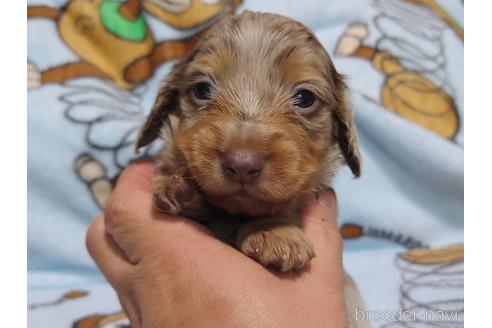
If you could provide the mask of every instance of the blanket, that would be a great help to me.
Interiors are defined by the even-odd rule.
[[[464,314],[463,287],[463,161],[464,146],[463,69],[463,2],[458,0],[304,0],[263,1],[259,0],[159,0],[29,0],[27,46],[28,131],[28,327],[130,327],[115,294],[90,258],[85,247],[85,234],[89,224],[101,211],[120,173],[134,157],[133,146],[137,131],[152,105],[159,83],[167,74],[175,61],[186,55],[200,37],[200,33],[227,12],[249,10],[271,12],[291,17],[311,28],[332,57],[338,71],[347,76],[356,124],[359,132],[363,162],[361,179],[353,179],[347,167],[336,175],[334,186],[338,196],[340,230],[345,240],[344,259],[345,267],[358,283],[368,308],[356,314],[358,319],[369,319],[375,327],[462,327]],[[158,144],[145,150],[149,155],[159,148]],[[126,17],[121,14],[120,6],[127,6]]]

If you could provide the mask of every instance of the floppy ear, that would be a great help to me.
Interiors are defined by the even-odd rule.
[[[355,176],[359,178],[361,171],[361,160],[358,143],[358,137],[351,108],[346,98],[347,88],[342,75],[338,74],[332,64],[331,71],[335,86],[335,94],[336,106],[334,109],[333,114],[336,137],[343,156],[346,162]]]
[[[170,113],[179,111],[179,101],[180,85],[186,65],[191,61],[191,54],[189,56],[176,64],[160,88],[152,109],[139,133],[135,147],[136,150],[146,146],[159,137],[160,130],[168,118]]]

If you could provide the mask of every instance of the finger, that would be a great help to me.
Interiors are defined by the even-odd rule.
[[[171,218],[163,214],[158,213],[153,209],[152,198],[152,180],[156,173],[157,168],[154,162],[150,161],[139,161],[132,164],[122,172],[120,176],[113,192],[107,203],[104,218],[106,231],[123,252],[132,264],[138,263],[141,257],[149,246],[148,240],[149,234],[153,234],[151,225],[153,220],[162,220]]]
[[[153,180],[157,173],[157,167],[153,161],[140,161],[132,164],[123,171],[111,196],[107,202],[105,210],[105,218],[106,232],[110,234],[119,245],[120,235],[136,235],[141,227],[147,227],[150,221],[176,221],[178,218],[158,212],[154,209],[153,202]]]
[[[130,322],[132,328],[141,328],[141,316],[139,311],[139,307],[136,305],[136,301],[134,300],[128,295],[122,296],[124,295],[119,294],[118,297],[121,305]]]
[[[86,241],[87,248],[90,254],[104,275],[117,292],[121,304],[130,321],[135,328],[141,327],[140,315],[134,299],[131,296],[131,290],[127,285],[132,283],[131,274],[133,267],[129,262],[124,254],[118,246],[105,231],[103,214],[92,222],[87,232]]]
[[[157,212],[154,208],[153,203],[152,181],[157,172],[155,163],[148,161],[141,161],[133,164],[123,171],[114,190],[112,195],[108,201],[105,212],[105,225],[106,231],[121,249],[132,264],[139,263],[143,256],[152,252],[157,248],[169,252],[173,241],[178,244],[182,244],[184,240],[198,240],[200,236],[210,235],[209,231],[202,226],[191,220],[180,216],[172,216]]]
[[[309,240],[313,243],[317,257],[321,256],[327,258],[338,259],[342,251],[342,239],[338,229],[337,220],[337,213],[336,196],[333,190],[329,189],[319,193],[313,196],[302,217],[301,222],[304,231]]]
[[[125,209],[126,212],[132,210],[138,213],[146,214],[148,215],[133,215],[133,219],[142,219],[149,218],[152,211],[152,181],[157,172],[157,167],[155,163],[151,161],[139,161],[132,164],[123,171],[119,178],[105,209],[107,224],[110,225],[113,214],[117,214],[120,209]]]
[[[158,172],[155,163],[148,161],[141,161],[132,164],[122,173],[114,190],[106,206],[105,217],[106,231],[121,249],[132,264],[139,263],[144,256],[151,256],[157,252],[173,255],[173,251],[187,249],[190,242],[196,245],[200,245],[211,242],[211,232],[200,224],[190,219],[180,216],[173,216],[161,213],[155,210],[153,204],[153,188],[152,181]]]
[[[136,190],[147,192],[151,192],[152,180],[158,172],[158,168],[155,162],[151,160],[148,159],[136,161],[129,165],[120,175],[117,181],[117,186],[125,186],[125,184],[130,184]]]
[[[103,215],[101,215],[92,222],[87,232],[86,239],[86,246],[89,253],[106,278],[116,289],[125,278],[131,272],[131,265],[122,252],[110,237],[105,233],[104,220]]]

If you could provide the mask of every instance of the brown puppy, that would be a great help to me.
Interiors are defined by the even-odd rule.
[[[205,218],[214,210],[213,216],[248,219],[238,229],[234,243],[239,250],[264,265],[282,272],[300,269],[314,256],[314,250],[298,225],[298,219],[308,197],[323,188],[328,187],[335,172],[344,159],[356,176],[360,175],[360,158],[356,134],[351,111],[346,101],[346,87],[341,76],[336,71],[327,53],[313,34],[305,26],[288,18],[272,14],[247,12],[224,18],[207,34],[190,55],[175,66],[159,93],[155,105],[142,130],[137,143],[137,148],[147,145],[159,136],[167,142],[161,157],[161,174],[155,181],[155,203],[158,210],[169,213]]]

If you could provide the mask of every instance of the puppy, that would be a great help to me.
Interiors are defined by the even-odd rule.
[[[140,132],[136,146],[138,150],[160,137],[167,142],[160,156],[160,173],[154,184],[154,204],[158,211],[222,223],[214,231],[222,233],[229,228],[230,233],[222,236],[245,254],[265,266],[281,272],[301,270],[316,253],[299,226],[299,218],[309,197],[330,185],[334,173],[345,161],[356,177],[360,175],[360,158],[357,135],[350,108],[346,99],[346,86],[341,75],[337,73],[329,56],[317,39],[305,26],[288,18],[272,14],[245,11],[241,15],[225,17],[210,30],[187,57],[175,65],[159,92],[153,108]],[[350,327],[369,327],[368,322],[355,320],[355,312],[364,308],[363,300],[353,280],[345,274],[345,299]]]
[[[346,100],[346,86],[341,75],[337,73],[329,56],[312,32],[300,23],[278,15],[245,11],[241,15],[225,17],[213,27],[185,59],[176,64],[159,92],[154,106],[139,135],[136,148],[144,147],[160,136],[167,143],[160,157],[160,174],[155,181],[155,207],[162,212],[189,216],[199,219],[220,218],[229,220],[231,226],[236,226],[232,242],[240,251],[267,267],[282,272],[302,269],[316,253],[299,226],[299,218],[308,198],[318,191],[328,187],[337,168],[345,161],[356,177],[360,175],[360,159],[357,136],[350,108]]]

